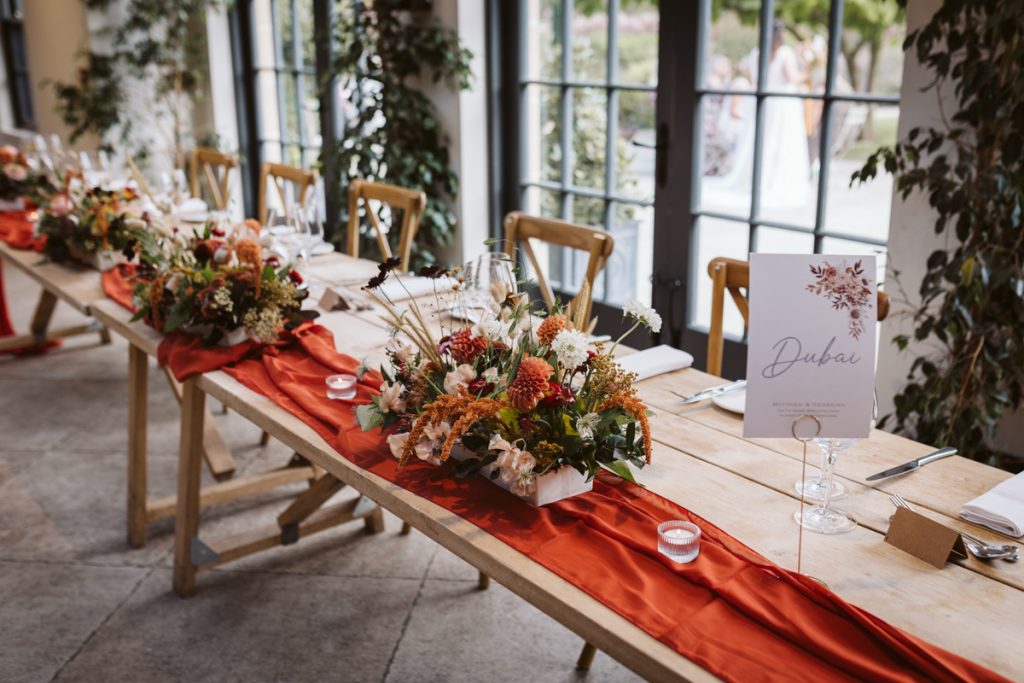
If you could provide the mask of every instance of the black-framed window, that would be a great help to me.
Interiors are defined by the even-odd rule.
[[[525,212],[609,229],[616,241],[615,251],[601,278],[595,283],[594,300],[615,306],[637,297],[649,302],[653,231],[655,122],[659,31],[657,2],[627,4],[623,8],[618,0],[536,0],[518,3],[516,44],[520,46],[515,77],[519,111],[517,163],[519,206]],[[579,288],[586,266],[586,255],[566,249],[550,249],[547,255],[548,279],[554,289],[570,294]]]
[[[12,112],[14,119],[13,123],[17,128],[35,129],[35,124],[31,94],[31,82],[29,74],[23,23],[23,0],[0,0],[0,38],[2,38]]]
[[[878,255],[879,278],[884,278],[892,187],[889,177],[861,187],[849,187],[849,177],[873,148],[896,140],[905,27],[901,12],[893,2],[889,26],[872,25],[857,3],[823,0],[795,10],[795,3],[745,3],[727,0],[702,0],[699,23],[692,212],[694,222],[688,268],[687,326],[706,330],[710,314],[710,282],[704,267],[716,255],[745,259],[749,251],[861,253]],[[726,335],[740,339],[744,330],[738,311],[726,306]]]

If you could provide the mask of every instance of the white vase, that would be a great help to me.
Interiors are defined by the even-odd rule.
[[[12,200],[6,200],[0,199],[0,212],[8,212],[25,211],[25,202],[24,198],[17,198]]]
[[[105,272],[111,270],[121,264],[128,261],[122,252],[113,250],[101,250],[94,253],[92,256],[90,265],[101,272]]]
[[[224,332],[216,345],[223,347],[230,347],[247,341],[249,337],[248,331],[244,326],[240,326],[231,330]],[[187,334],[206,338],[213,330],[213,326],[208,324],[195,324],[193,325],[182,325],[181,330]]]
[[[533,478],[535,485],[533,492],[529,495],[519,497],[535,506],[541,506],[580,494],[591,491],[593,487],[593,479],[587,480],[587,476],[568,466],[564,466],[556,470]],[[491,480],[490,476],[497,468],[495,464],[482,466],[479,473],[494,484],[511,492],[510,484],[505,483],[499,476]],[[478,454],[458,445],[452,451],[452,457],[460,461],[472,458],[480,458]]]

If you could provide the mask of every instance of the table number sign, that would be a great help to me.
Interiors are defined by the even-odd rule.
[[[833,438],[861,438],[869,436],[873,410],[877,307],[875,257],[869,256],[750,254],[750,309],[747,375],[748,381],[744,425],[744,437],[792,437],[793,422],[804,415],[814,415],[822,425],[818,436]]]

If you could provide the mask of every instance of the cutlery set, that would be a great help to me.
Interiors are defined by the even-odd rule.
[[[1019,558],[1019,547],[1012,544],[992,544],[960,531],[965,547],[976,558],[982,560],[990,560],[1001,559],[1015,563]],[[913,510],[912,506],[898,494],[889,494],[890,501],[897,507]]]

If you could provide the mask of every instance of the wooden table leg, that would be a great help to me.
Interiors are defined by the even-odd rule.
[[[212,476],[218,480],[229,478],[235,473],[236,464],[234,459],[220,434],[209,410],[205,410],[204,418],[203,453]],[[165,367],[164,372],[170,386],[180,404],[182,401],[182,384],[174,377],[169,368]]]
[[[203,457],[203,427],[205,407],[205,395],[197,385],[198,378],[194,377],[185,381],[182,385],[180,448],[175,525],[173,583],[174,591],[181,597],[187,597],[195,593],[197,568],[192,560],[191,551],[193,542],[198,536],[200,501],[200,470]]]
[[[596,653],[596,647],[588,642],[586,642],[577,661],[576,668],[577,671],[589,671]]]
[[[129,350],[128,432],[127,503],[127,533],[129,545],[134,548],[144,547],[146,541],[147,501],[147,441],[148,357],[146,353],[134,345],[130,345]]]
[[[37,344],[42,344],[46,342],[46,334],[57,300],[55,296],[47,290],[43,289],[30,325],[30,330]]]

